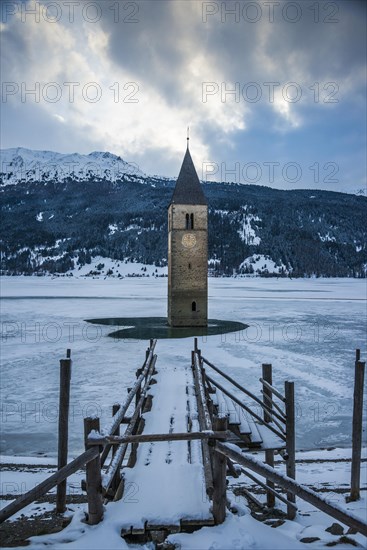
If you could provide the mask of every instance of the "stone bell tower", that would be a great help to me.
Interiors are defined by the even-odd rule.
[[[168,211],[168,324],[172,326],[192,327],[197,326],[207,326],[207,316],[208,288],[207,278],[208,272],[208,210],[207,201],[204,194],[189,151],[189,136],[187,142],[187,148]]]

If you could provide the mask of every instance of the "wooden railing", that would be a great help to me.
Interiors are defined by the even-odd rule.
[[[210,408],[212,409],[211,398],[213,391],[212,387],[217,388],[244,411],[259,423],[265,426],[284,443],[284,450],[282,454],[286,461],[287,475],[295,479],[295,426],[294,403],[294,382],[285,382],[285,393],[284,397],[272,384],[272,364],[262,364],[262,377],[261,377],[263,401],[258,397],[206,358],[202,356],[201,351],[198,347],[198,341],[196,337],[194,341],[193,362],[197,374],[200,370],[203,381],[204,392]],[[294,519],[296,512],[294,494],[289,493],[286,500],[274,487],[274,483],[268,478],[266,484],[267,503],[268,507],[274,507],[276,498],[287,504],[287,514],[289,519]],[[221,382],[209,375],[203,365],[207,365],[246,397],[247,403]],[[274,468],[274,449],[265,449],[265,463]],[[262,418],[254,409],[254,405],[263,412]],[[251,475],[251,479],[255,480],[260,485],[264,485],[261,481]],[[280,400],[280,404],[276,403],[276,399]],[[244,470],[246,476],[248,471]],[[206,479],[211,476],[206,475]]]
[[[262,401],[223,371],[202,356],[196,341],[192,355],[192,369],[198,408],[199,430],[180,433],[156,434],[142,434],[144,423],[142,415],[151,407],[151,397],[146,393],[153,379],[157,357],[154,353],[156,341],[151,339],[143,366],[136,373],[136,380],[123,405],[113,405],[113,417],[107,427],[100,433],[100,418],[84,418],[85,451],[70,463],[64,466],[29,492],[21,496],[0,511],[0,522],[5,520],[56,486],[60,486],[72,474],[86,465],[86,481],[83,485],[87,492],[88,512],[88,522],[94,525],[103,519],[103,503],[121,497],[123,493],[123,478],[119,475],[129,444],[131,449],[127,466],[134,467],[138,444],[156,441],[201,441],[206,490],[213,503],[212,509],[215,523],[223,523],[226,513],[226,475],[228,466],[234,471],[233,463],[237,464],[248,477],[266,489],[268,506],[274,505],[275,497],[287,505],[288,517],[292,518],[296,515],[295,495],[299,497],[348,526],[363,534],[367,535],[367,523],[320,497],[313,491],[295,481],[295,434],[294,411],[294,382],[285,382],[284,396],[273,386],[271,364],[262,364]],[[230,435],[228,418],[215,409],[211,396],[215,386],[260,423],[264,425],[284,442],[283,457],[286,461],[286,475],[282,475],[274,470],[274,450],[266,449],[265,464],[227,442]],[[263,418],[215,379],[206,373],[204,363],[210,367],[259,406],[263,412]],[[287,493],[287,499],[275,489],[275,483]],[[135,397],[134,411],[131,417],[126,416]],[[120,435],[120,424],[127,424],[124,433]],[[108,460],[108,465],[102,478],[102,468]],[[265,478],[265,484],[250,471]],[[70,353],[68,359],[71,367]]]
[[[364,535],[367,536],[367,523],[353,514],[345,511],[320,496],[312,490],[298,483],[290,477],[281,475],[269,466],[259,461],[254,457],[248,454],[244,454],[225,443],[217,442],[215,448],[217,452],[222,454],[233,461],[269,479],[289,492],[308,502],[317,508],[341,522]]]
[[[80,455],[71,462],[56,472],[32,489],[9,504],[0,511],[0,523],[4,521],[29,504],[38,499],[70,476],[86,464],[95,459],[99,454],[99,450],[95,447],[88,450]]]
[[[213,484],[213,512],[217,512],[215,519],[217,523],[224,521],[225,515],[226,489],[226,479],[225,474],[227,463],[231,463],[234,472],[233,462],[239,465],[243,473],[267,491],[267,506],[274,506],[275,497],[287,505],[287,514],[289,519],[295,519],[297,508],[295,501],[296,496],[312,504],[317,508],[350,527],[365,535],[367,534],[367,524],[362,520],[327,501],[308,488],[295,481],[295,419],[294,382],[284,382],[284,396],[273,386],[272,375],[272,365],[263,363],[261,377],[263,401],[241,385],[235,380],[201,355],[201,350],[195,337],[192,364],[197,377],[201,376],[202,382],[196,384],[202,402],[203,386],[206,399],[207,410],[212,410],[210,393],[215,386],[228,396],[231,400],[284,441],[284,452],[281,453],[286,462],[286,475],[279,474],[274,468],[274,450],[265,450],[265,463],[260,462],[248,453],[242,453],[241,449],[227,444],[218,437],[212,450]],[[204,368],[204,364],[210,367],[245,395],[263,409],[263,419],[240,399],[215,379],[207,374]],[[228,424],[228,419],[219,418],[213,421],[213,425],[218,429],[218,420]],[[275,488],[275,483],[287,493],[287,499]],[[266,478],[265,484],[248,470]],[[220,460],[217,454],[222,454],[225,459]],[[209,445],[213,444],[210,438]],[[276,428],[270,424],[276,424]],[[277,403],[274,398],[279,399]]]
[[[99,418],[88,418],[84,419],[85,440],[86,450],[72,461],[66,465],[68,425],[67,419],[69,406],[71,363],[70,350],[67,350],[67,358],[60,361],[60,393],[58,470],[44,481],[26,493],[20,496],[0,511],[0,523],[4,521],[57,486],[57,494],[56,511],[64,512],[66,496],[66,479],[82,467],[86,466],[86,481],[84,485],[87,491],[88,507],[88,522],[92,524],[99,522],[103,514],[103,510],[101,498],[102,494],[107,495],[113,482],[119,483],[118,471],[126,450],[122,447],[129,444],[127,440],[115,453],[115,447],[109,444],[103,447],[88,444],[88,436],[93,429],[99,432]],[[114,415],[110,424],[105,430],[105,434],[117,435],[121,423],[128,420],[128,424],[125,435],[136,433],[137,423],[140,419],[141,410],[146,390],[154,370],[156,358],[154,351],[157,340],[150,340],[143,366],[137,372],[137,379],[133,387],[129,392],[123,405],[114,406]],[[109,456],[110,450],[112,456],[104,483],[106,487],[102,487],[101,476],[101,467]],[[135,396],[137,403],[134,415],[131,419],[126,419],[125,415]],[[135,442],[130,444],[137,445],[137,440]]]
[[[146,353],[146,358],[144,364],[136,373],[137,379],[134,385],[129,391],[127,398],[122,406],[115,407],[115,413],[110,423],[103,431],[103,438],[100,437],[100,418],[84,418],[84,425],[85,443],[86,449],[100,447],[102,454],[86,465],[86,482],[85,487],[87,492],[88,506],[88,523],[93,524],[97,523],[103,518],[103,502],[108,502],[118,494],[122,494],[124,482],[120,475],[120,469],[130,444],[131,450],[129,458],[129,466],[133,466],[135,462],[138,442],[137,435],[142,432],[144,423],[142,417],[142,412],[146,410],[147,401],[147,389],[152,381],[157,357],[154,353],[156,341],[152,339]],[[131,418],[127,418],[126,414],[135,397],[134,411]],[[119,436],[120,424],[127,424],[123,437]],[[102,479],[102,468],[106,463],[109,457],[109,462],[106,468]],[[96,443],[100,438],[101,442]]]

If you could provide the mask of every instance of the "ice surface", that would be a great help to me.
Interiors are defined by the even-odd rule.
[[[167,280],[162,278],[88,279],[65,278],[3,277],[1,281],[2,303],[2,346],[1,363],[2,405],[2,453],[10,455],[56,455],[59,375],[59,359],[65,357],[66,348],[71,348],[73,361],[71,388],[70,429],[70,458],[83,450],[83,416],[99,414],[102,427],[111,417],[113,403],[124,401],[127,389],[135,381],[135,371],[143,363],[147,341],[117,340],[106,337],[111,327],[86,324],[83,319],[94,317],[133,316],[166,316]],[[198,339],[204,355],[253,392],[260,396],[261,363],[272,363],[274,384],[282,392],[285,379],[296,381],[297,448],[308,448],[350,445],[355,348],[364,348],[366,328],[366,281],[349,279],[214,279],[209,279],[209,315],[214,318],[236,320],[249,324],[250,328],[242,332]],[[157,347],[158,359],[157,366],[190,363],[191,339],[159,341]]]

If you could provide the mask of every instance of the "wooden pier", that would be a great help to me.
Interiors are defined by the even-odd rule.
[[[273,386],[272,365],[263,364],[259,398],[249,391],[216,365],[203,356],[195,338],[194,348],[186,365],[160,365],[155,352],[156,340],[151,340],[142,366],[136,372],[136,380],[123,403],[112,405],[112,419],[107,426],[101,428],[99,418],[84,418],[85,452],[66,465],[66,443],[60,444],[59,470],[42,483],[4,508],[0,513],[0,521],[3,521],[57,485],[58,489],[57,511],[63,512],[65,505],[65,479],[85,464],[86,478],[82,485],[87,494],[88,506],[87,523],[96,524],[103,520],[104,507],[114,500],[114,513],[120,520],[121,535],[130,541],[163,540],[168,534],[176,532],[190,532],[201,527],[219,524],[225,520],[227,505],[227,475],[238,477],[241,472],[266,490],[268,508],[273,508],[278,500],[286,504],[288,518],[293,519],[297,514],[296,495],[352,528],[367,535],[366,523],[326,501],[310,490],[295,481],[295,439],[294,384],[289,380],[284,382],[284,394]],[[67,379],[70,383],[71,361],[70,352],[67,359],[61,362],[61,367],[66,368],[66,376],[61,376],[63,397],[60,401],[60,438],[68,431],[65,417],[68,401]],[[286,465],[286,476],[274,470],[274,453],[282,455]],[[265,463],[252,455],[254,451],[264,451]]]

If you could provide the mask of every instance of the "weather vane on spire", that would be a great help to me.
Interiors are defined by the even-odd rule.
[[[189,148],[189,138],[190,140],[189,135],[189,125],[187,128],[187,148]]]

